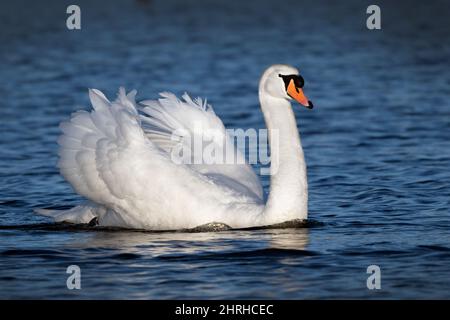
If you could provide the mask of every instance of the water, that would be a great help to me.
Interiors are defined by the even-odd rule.
[[[445,2],[377,1],[382,9],[382,31],[370,31],[365,28],[367,1],[349,1],[343,6],[332,1],[289,1],[285,2],[253,1],[238,4],[225,1],[202,1],[189,5],[181,1],[109,1],[106,7],[98,1],[77,1],[82,10],[82,31],[68,31],[65,27],[67,1],[41,1],[34,3],[18,0],[0,5],[0,95],[0,298],[287,298],[450,298],[450,105],[450,44],[448,32],[449,7]],[[264,124],[257,101],[257,84],[261,72],[272,63],[289,63],[299,67],[306,81],[305,91],[317,107],[313,110],[297,109],[296,113],[306,156],[310,189],[310,217],[319,223],[307,228],[294,228],[194,233],[178,232],[161,233],[101,230],[52,225],[47,218],[33,215],[34,207],[67,208],[83,201],[60,176],[56,168],[58,124],[81,106],[88,106],[87,87],[99,88],[112,97],[120,85],[138,89],[138,99],[150,99],[163,90],[206,96],[228,128],[262,128]],[[72,264],[80,265],[82,272],[82,290],[66,290],[66,267]],[[366,268],[373,263],[381,267],[381,290],[368,290]],[[269,179],[262,177],[266,192]]]

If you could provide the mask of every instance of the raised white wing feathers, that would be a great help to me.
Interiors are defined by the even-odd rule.
[[[192,101],[186,94],[182,103],[173,95],[165,93],[159,101],[144,102],[143,115],[139,116],[134,99],[136,92],[132,91],[127,95],[121,87],[117,100],[110,102],[99,90],[91,89],[89,94],[93,108],[92,112],[82,111],[74,113],[69,121],[61,123],[62,134],[58,140],[60,145],[58,165],[61,173],[79,194],[106,209],[95,211],[103,225],[150,226],[157,229],[158,225],[178,227],[207,221],[209,214],[214,215],[209,208],[216,208],[220,211],[221,206],[237,202],[251,202],[258,204],[262,203],[262,190],[258,178],[248,164],[226,164],[220,165],[210,164],[176,165],[171,160],[170,153],[174,145],[172,135],[176,137],[180,129],[197,134],[196,127],[218,129],[227,144],[231,143],[220,120],[208,106],[200,100]],[[190,217],[188,222],[183,212],[188,207],[193,212],[198,212],[198,217]],[[149,193],[149,188],[154,186],[158,189]],[[237,157],[244,157],[238,152]],[[169,215],[170,223],[166,221]]]
[[[160,93],[161,99],[141,101],[143,115],[140,117],[144,131],[149,139],[170,155],[172,159],[184,163],[194,170],[208,177],[216,182],[261,201],[263,200],[263,191],[258,177],[247,163],[243,154],[238,150],[233,142],[233,138],[229,135],[219,117],[217,117],[211,106],[200,98],[192,99],[186,92],[180,101],[173,93]]]

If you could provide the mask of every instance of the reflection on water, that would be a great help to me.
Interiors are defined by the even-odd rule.
[[[76,241],[66,244],[70,248],[112,248],[129,252],[139,252],[141,249],[155,256],[170,254],[194,254],[208,252],[209,250],[216,251],[237,251],[241,250],[245,251],[245,248],[253,249],[255,242],[263,248],[276,249],[281,249],[304,250],[308,242],[308,228],[299,228],[292,232],[286,232],[286,230],[280,229],[261,231],[238,232],[234,231],[212,232],[193,233],[175,232],[153,233],[120,231],[122,232],[94,232],[87,237],[83,237],[80,241]]]

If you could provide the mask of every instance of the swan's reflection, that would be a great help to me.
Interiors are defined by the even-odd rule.
[[[120,253],[136,253],[154,256],[171,255],[185,255],[239,251],[241,252],[264,249],[276,249],[305,250],[309,241],[309,232],[308,228],[291,228],[287,229],[271,229],[244,231],[242,230],[235,230],[216,232],[201,232],[197,233],[179,232],[160,232],[156,233],[146,232],[125,231],[105,232],[91,232],[84,234],[87,236],[78,238],[75,242],[71,242],[68,246],[72,248],[83,249],[87,248],[108,249],[114,249],[120,251]]]
[[[280,249],[301,250],[305,250],[309,242],[309,228],[294,228],[292,229],[276,229],[271,232],[272,237],[270,241],[270,247]]]

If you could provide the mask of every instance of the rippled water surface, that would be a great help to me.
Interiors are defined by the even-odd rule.
[[[450,45],[448,27],[450,13],[446,1],[377,1],[382,8],[382,31],[370,31],[365,28],[367,2],[349,1],[340,6],[334,1],[248,1],[243,3],[222,1],[201,1],[188,5],[183,1],[108,1],[107,5],[97,1],[76,1],[82,8],[82,31],[68,31],[65,27],[67,1],[40,1],[35,3],[19,0],[0,3],[0,298],[325,298],[450,298]],[[317,108],[313,110],[297,109],[296,113],[308,166],[310,218],[318,222],[310,227],[197,233],[116,231],[53,225],[47,218],[33,215],[34,208],[67,208],[82,202],[56,170],[58,124],[81,106],[88,106],[87,87],[99,88],[112,97],[120,85],[138,89],[138,100],[153,98],[161,91],[187,92],[206,97],[228,128],[263,128],[264,124],[257,100],[257,84],[262,71],[273,63],[288,63],[299,67],[306,81],[305,90]],[[80,266],[82,273],[82,290],[66,289],[66,267],[73,264]],[[370,291],[366,286],[368,265],[380,265],[382,290]],[[267,192],[269,179],[262,177]]]

